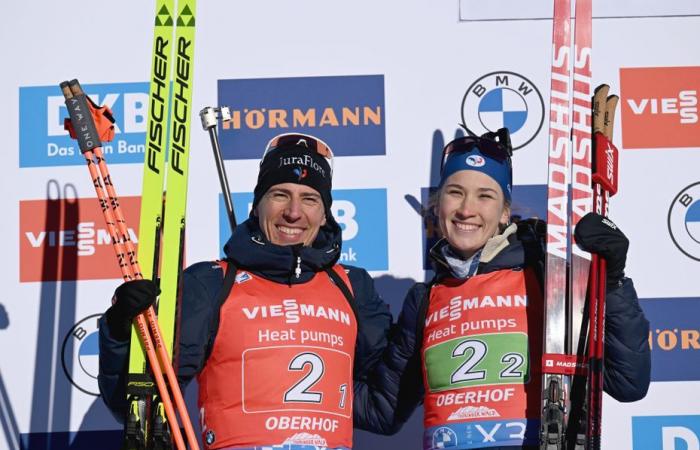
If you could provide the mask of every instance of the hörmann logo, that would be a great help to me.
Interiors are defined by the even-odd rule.
[[[64,98],[57,86],[20,87],[20,118],[19,135],[20,167],[32,167],[84,165],[85,161],[81,155],[76,143],[63,128],[64,119],[68,117]],[[135,163],[144,161],[145,140],[148,109],[148,83],[119,83],[115,84],[103,84],[81,85],[85,91],[95,103],[108,106],[112,109],[115,120],[115,138],[112,142],[104,143],[103,150],[110,163]]]
[[[34,200],[20,201],[20,282],[103,279],[120,279],[121,275],[115,256],[110,235],[104,223],[103,214],[96,199],[52,200]],[[140,197],[120,197],[120,204],[127,222],[131,223],[139,217],[140,205]],[[134,244],[138,243],[135,229],[129,228],[130,236]]]
[[[651,67],[647,68],[620,68],[622,127],[623,148],[655,148],[700,147],[700,122],[698,112],[698,93],[700,89],[700,67]]]
[[[700,328],[696,319],[700,313],[700,298],[694,298],[665,298],[641,299],[640,303],[650,323],[649,345],[651,350],[651,381],[700,381]]]
[[[313,77],[260,79],[218,80],[218,104],[231,107],[231,119],[222,124],[220,134],[222,152],[225,159],[260,159],[266,143],[275,135],[292,131],[315,135],[329,143],[336,156],[385,155],[385,107],[383,74],[358,76]]]
[[[522,148],[534,139],[541,129],[544,121],[544,101],[539,91],[534,84],[522,75],[512,72],[503,71],[490,73],[473,82],[465,94],[462,103],[462,123],[479,135],[505,127],[509,129],[514,150]]]

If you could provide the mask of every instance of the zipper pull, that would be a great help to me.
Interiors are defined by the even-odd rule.
[[[295,273],[296,278],[299,279],[302,271],[301,268],[301,257],[299,256],[297,256],[297,263],[294,271]]]

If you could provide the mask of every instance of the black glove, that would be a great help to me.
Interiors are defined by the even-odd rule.
[[[160,291],[151,280],[142,279],[125,282],[116,289],[113,300],[113,305],[106,311],[106,321],[112,338],[119,341],[123,341],[128,340],[130,336],[131,324],[135,317],[155,303],[157,297]]]
[[[629,242],[626,236],[614,223],[604,216],[594,213],[587,213],[579,222],[575,228],[574,233],[577,244],[585,251],[598,254],[606,260],[607,284],[608,289],[617,287],[624,276],[624,270]]]

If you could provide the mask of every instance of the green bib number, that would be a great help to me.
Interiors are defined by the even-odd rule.
[[[465,387],[504,384],[521,384],[529,381],[529,356],[527,335],[523,333],[498,333],[458,338],[441,343],[428,348],[425,352],[425,361],[428,383],[431,392],[441,391]]]

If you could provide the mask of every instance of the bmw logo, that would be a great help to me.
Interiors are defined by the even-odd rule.
[[[670,207],[668,215],[668,227],[671,238],[679,250],[687,256],[693,259],[700,261],[700,182],[688,186],[681,191],[673,201]]]
[[[450,428],[446,427],[441,427],[436,429],[433,433],[433,448],[436,449],[448,448],[457,446],[457,436],[455,432]]]
[[[539,91],[533,83],[523,76],[516,73],[503,71],[490,73],[473,82],[465,94],[462,103],[462,120],[464,125],[476,133],[481,134],[488,132],[494,132],[501,128],[505,127],[509,129],[514,151],[530,143],[537,135],[543,126],[545,109],[543,99]]]
[[[99,364],[99,350],[98,341],[99,337],[98,320],[102,314],[95,314],[84,318],[73,326],[65,336],[62,347],[62,363],[64,372],[69,381],[78,389],[87,394],[95,396],[100,396],[97,380]]]
[[[216,439],[214,431],[210,430],[208,430],[205,435],[205,438],[207,445],[212,445],[215,441]]]

